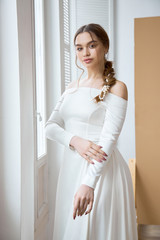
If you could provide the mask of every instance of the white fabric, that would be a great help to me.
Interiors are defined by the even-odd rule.
[[[53,240],[137,240],[136,217],[133,190],[132,181],[129,168],[123,157],[116,146],[117,141],[125,119],[128,101],[111,93],[107,94],[103,102],[95,103],[92,99],[101,92],[98,88],[81,87],[77,89],[72,88],[65,91],[62,95],[46,124],[45,129],[47,138],[54,140],[64,145],[64,155],[59,174],[57,190]],[[69,148],[70,139],[76,135],[92,141],[99,145],[103,146],[102,150],[104,150],[108,155],[107,161],[100,163],[92,159],[95,163],[94,165],[90,164],[75,151]],[[94,188],[94,203],[90,214],[77,217],[73,221],[73,206],[74,196],[81,184],[85,184]]]

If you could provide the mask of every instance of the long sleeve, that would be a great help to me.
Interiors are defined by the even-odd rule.
[[[50,116],[48,120],[45,125],[45,134],[48,139],[56,141],[65,146],[70,148],[69,144],[71,139],[74,135],[74,134],[69,132],[64,129],[64,122],[60,115],[60,113],[59,111],[65,96],[65,91],[61,96],[55,107]]]
[[[97,144],[101,146],[102,146],[102,150],[108,155],[107,160],[100,163],[93,159],[94,163],[89,165],[86,173],[81,183],[89,186],[95,189],[95,188],[100,176],[102,175],[103,171],[104,168],[107,163],[108,162],[121,131],[125,119],[128,101],[118,96],[111,94],[107,97],[106,106],[106,110],[104,122],[98,143]]]

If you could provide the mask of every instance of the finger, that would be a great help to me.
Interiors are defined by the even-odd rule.
[[[92,149],[91,151],[92,151],[91,153],[89,150],[86,154],[90,157],[93,158],[97,161],[100,162],[106,161],[106,158],[94,150]],[[94,151],[94,153],[92,153],[93,151]]]
[[[86,210],[87,208],[88,202],[86,201],[84,205],[82,212],[81,210],[80,216],[82,216]]]
[[[78,210],[78,216],[79,216],[84,207],[84,206],[86,199],[87,198],[81,198],[81,199]]]
[[[86,159],[89,163],[94,164],[94,163],[90,158],[90,157],[85,154],[83,154],[82,157]]]
[[[73,219],[77,218],[76,217],[77,211],[79,207],[80,199],[78,198],[79,199],[75,198],[74,205],[73,215]]]
[[[102,146],[98,145],[95,143],[94,142],[91,146],[91,148],[92,148],[99,152],[105,156],[107,155],[108,156],[101,148],[104,148]]]
[[[93,148],[95,150],[97,150],[95,151],[105,156],[109,156],[102,150],[101,151],[102,146],[92,143],[94,144],[90,147]]]
[[[85,214],[85,215],[91,212],[93,205],[93,201],[90,201],[89,205],[87,206],[89,207]]]
[[[73,212],[73,219],[77,218],[75,217],[78,216],[78,211],[79,205],[79,201],[75,204]]]
[[[108,154],[101,149],[102,147],[98,145],[96,146],[98,147],[97,151],[104,156],[108,156]]]

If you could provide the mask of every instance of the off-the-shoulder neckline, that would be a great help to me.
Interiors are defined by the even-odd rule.
[[[88,87],[82,86],[84,87],[77,87],[79,88],[75,87],[74,87],[66,89],[67,92],[67,90],[76,89],[93,89],[98,91],[102,91],[102,89],[100,89],[92,87]],[[106,93],[109,94],[110,94],[110,95],[125,101],[126,102],[127,102],[129,101],[121,97],[110,92]]]

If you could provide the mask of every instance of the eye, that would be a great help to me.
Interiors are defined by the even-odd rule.
[[[77,51],[79,51],[83,48],[77,48]]]
[[[95,44],[91,44],[90,47],[90,48],[94,48],[96,45]]]

